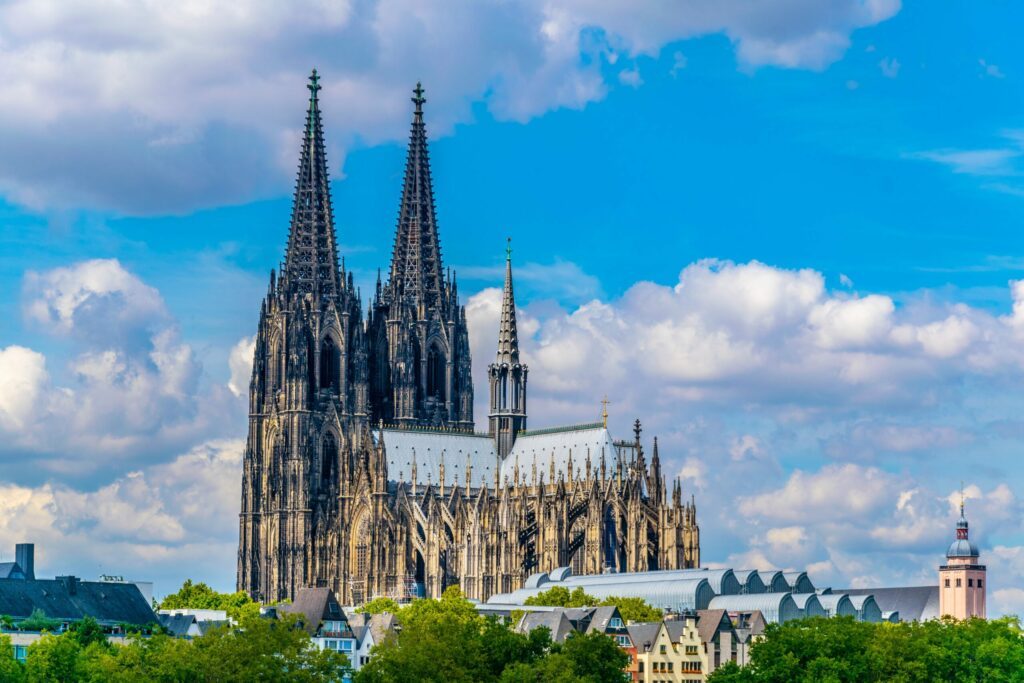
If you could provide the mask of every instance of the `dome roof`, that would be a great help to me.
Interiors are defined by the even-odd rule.
[[[947,558],[975,558],[979,557],[979,552],[977,546],[967,539],[955,539],[949,547],[946,554]]]

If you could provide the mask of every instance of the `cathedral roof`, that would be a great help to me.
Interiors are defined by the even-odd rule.
[[[339,272],[336,242],[323,131],[319,107],[318,93],[321,88],[315,68],[309,79],[310,96],[293,204],[288,243],[281,280],[287,291],[302,293],[318,293],[325,296],[338,295],[343,285],[343,280]]]
[[[440,465],[444,459],[446,485],[465,484],[467,462],[472,469],[472,486],[493,485],[498,458],[493,437],[483,434],[436,430],[383,429],[384,441],[387,456],[389,479],[412,483],[414,455],[417,485],[441,484]],[[530,483],[534,461],[538,477],[550,483],[552,465],[557,478],[562,475],[568,480],[570,455],[574,472],[584,477],[589,456],[592,472],[599,473],[603,454],[609,475],[614,472],[620,457],[626,462],[629,457],[628,449],[615,444],[607,429],[598,424],[555,428],[523,433],[516,441],[512,450],[500,465],[499,481],[513,481],[518,458],[520,482]]]

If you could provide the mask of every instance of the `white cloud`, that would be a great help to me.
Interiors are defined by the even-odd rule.
[[[280,191],[294,167],[295,138],[301,126],[303,81],[311,66],[319,66],[324,76],[323,104],[337,168],[341,149],[357,136],[371,142],[403,139],[408,117],[408,88],[419,77],[428,85],[432,123],[442,131],[471,116],[470,103],[482,99],[498,119],[526,120],[557,107],[579,108],[604,96],[607,89],[601,67],[610,55],[655,56],[669,43],[697,36],[724,33],[734,42],[743,69],[767,65],[821,70],[844,55],[852,30],[885,21],[899,10],[899,1],[797,0],[781,8],[736,1],[702,0],[682,5],[668,0],[630,5],[584,0],[462,3],[377,0],[363,3],[310,0],[286,4],[248,0],[227,4],[197,5],[146,0],[127,6],[92,0],[16,0],[0,7],[4,38],[0,51],[0,100],[10,104],[0,116],[0,133],[8,143],[0,167],[0,188],[19,201],[39,206],[82,205],[142,213],[180,210],[241,200]]]
[[[135,579],[156,579],[159,594],[171,592],[186,575],[214,581],[224,590],[236,550],[241,464],[244,442],[239,440],[205,442],[163,465],[152,466],[130,472],[96,488],[73,488],[67,485],[45,484],[33,488],[0,481],[0,547],[6,549],[27,540],[37,543],[37,572],[46,576],[74,572],[92,579],[101,573],[125,574]]]
[[[19,346],[10,346],[0,350],[0,431],[19,431],[25,429],[36,416],[37,403],[48,380],[44,356],[30,349]]]
[[[911,300],[899,308],[889,296],[828,292],[822,274],[809,269],[785,270],[762,264],[704,260],[685,267],[674,288],[643,281],[634,285],[619,300],[593,300],[571,310],[541,306],[520,335],[525,360],[530,364],[532,392],[549,421],[573,420],[590,413],[597,397],[614,392],[622,404],[658,413],[680,401],[705,405],[741,401],[746,406],[789,405],[798,410],[823,411],[870,405],[924,406],[932,403],[939,392],[957,392],[964,378],[995,378],[1001,374],[1024,375],[1024,356],[1018,351],[1024,310],[1019,303],[1024,288],[1014,286],[1015,314],[1002,317],[961,304],[939,305]],[[467,309],[476,359],[493,355],[500,291],[489,289],[470,299]],[[932,443],[948,442],[952,432],[939,430],[931,434]],[[901,436],[894,427],[886,434],[892,447]]]
[[[879,62],[879,66],[883,75],[887,78],[897,78],[901,67],[901,65],[898,59],[886,57]]]
[[[0,464],[4,453],[34,452],[39,467],[68,475],[87,476],[117,460],[129,464],[186,446],[210,435],[234,432],[222,419],[233,411],[225,389],[201,387],[202,368],[191,346],[182,341],[158,291],[143,282],[115,260],[93,260],[25,276],[25,314],[46,332],[69,339],[72,349],[65,368],[48,367],[44,355],[21,346],[0,350]]]
[[[982,69],[982,76],[985,76],[998,79],[1005,78],[1005,75],[997,65],[989,63],[984,59],[979,59],[978,62]]]
[[[247,395],[248,387],[251,376],[255,350],[255,337],[250,337],[241,338],[231,350],[229,357],[230,378],[228,385],[229,390],[238,398]]]
[[[639,67],[634,66],[631,68],[620,71],[618,76],[619,82],[633,88],[638,88],[644,83],[639,70]]]

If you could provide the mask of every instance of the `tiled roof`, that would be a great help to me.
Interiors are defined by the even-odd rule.
[[[732,630],[732,624],[728,617],[727,611],[723,609],[710,609],[697,611],[698,620],[697,625],[698,634],[702,642],[708,643],[712,641],[717,633],[721,630]]]

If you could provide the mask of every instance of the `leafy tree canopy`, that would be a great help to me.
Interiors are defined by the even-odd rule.
[[[224,610],[232,619],[239,620],[243,615],[258,616],[259,612],[259,604],[255,602],[243,591],[232,593],[221,593],[214,590],[203,582],[194,583],[188,578],[177,592],[166,596],[159,604],[158,609],[201,609]]]
[[[654,608],[641,598],[637,597],[608,597],[600,600],[586,593],[582,587],[576,587],[570,592],[565,586],[556,586],[525,599],[524,605],[568,607],[574,608],[596,606],[616,606],[619,610],[621,616],[627,622],[635,622],[658,621],[663,617],[661,610]]]
[[[988,621],[977,619],[958,622],[951,619],[935,620],[922,623],[876,624],[858,622],[851,617],[795,620],[781,625],[768,625],[763,639],[752,645],[750,664],[743,668],[731,663],[715,671],[708,679],[709,683],[802,682],[850,683],[950,681],[966,682],[997,681],[1024,681],[1024,644],[1018,619],[1008,618]]]
[[[237,627],[221,627],[190,641],[159,634],[151,637],[136,636],[122,646],[112,647],[97,639],[84,644],[91,629],[68,632],[58,636],[47,634],[29,647],[25,667],[14,662],[14,673],[4,670],[5,662],[0,662],[0,681],[75,681],[128,683],[136,681],[199,682],[297,681],[301,683],[324,683],[342,680],[349,670],[347,659],[341,653],[313,648],[306,632],[297,626],[297,616],[289,615],[279,620],[263,619],[243,613]],[[0,648],[5,644],[0,637]]]
[[[396,614],[400,611],[401,607],[395,600],[385,597],[378,597],[364,604],[356,609],[357,612],[371,614],[377,614],[386,612]]]

